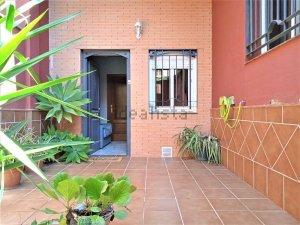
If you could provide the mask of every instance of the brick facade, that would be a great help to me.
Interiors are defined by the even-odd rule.
[[[82,11],[81,15],[73,21],[50,31],[50,48],[75,37],[85,36],[79,43],[60,54],[53,57],[50,63],[50,73],[62,75],[70,74],[80,70],[80,49],[123,49],[130,50],[131,96],[131,109],[136,111],[139,115],[143,115],[143,110],[148,110],[148,49],[198,49],[198,110],[196,114],[190,114],[184,119],[175,118],[171,115],[158,119],[156,115],[145,114],[147,118],[139,117],[132,118],[131,131],[131,156],[150,156],[161,157],[161,146],[176,146],[173,137],[184,126],[201,125],[203,132],[209,132],[210,128],[211,89],[212,69],[212,6],[211,0],[196,0],[182,1],[178,0],[166,1],[118,1],[78,0],[67,1],[51,0],[49,4],[50,12],[50,21],[66,14],[78,11]],[[134,24],[139,19],[144,23],[142,38],[137,41],[134,31]],[[80,123],[75,123],[76,130],[80,132]]]

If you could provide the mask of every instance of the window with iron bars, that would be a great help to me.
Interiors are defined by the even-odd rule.
[[[197,50],[149,50],[149,107],[151,113],[190,113],[197,112]]]
[[[246,54],[248,60],[260,55],[266,52],[276,46],[286,41],[299,35],[300,33],[300,0],[246,0],[247,35],[247,39]]]

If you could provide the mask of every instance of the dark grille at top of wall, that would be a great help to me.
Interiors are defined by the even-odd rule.
[[[247,40],[246,53],[247,59],[251,59],[286,41],[299,35],[300,33],[300,0],[247,0]]]

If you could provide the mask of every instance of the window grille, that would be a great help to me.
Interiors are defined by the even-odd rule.
[[[248,59],[253,58],[286,41],[299,35],[300,33],[300,0],[246,0],[247,12],[246,10],[247,24],[247,38],[246,55]]]
[[[160,112],[164,113],[179,112],[196,112],[197,100],[196,101],[197,93],[197,50],[149,50],[149,102],[150,112]]]

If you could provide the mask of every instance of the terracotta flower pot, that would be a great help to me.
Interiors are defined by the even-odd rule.
[[[8,170],[4,172],[4,176],[5,186],[4,184],[5,189],[11,189],[16,187],[20,184],[21,178],[21,172],[16,169],[10,169],[12,170]]]

